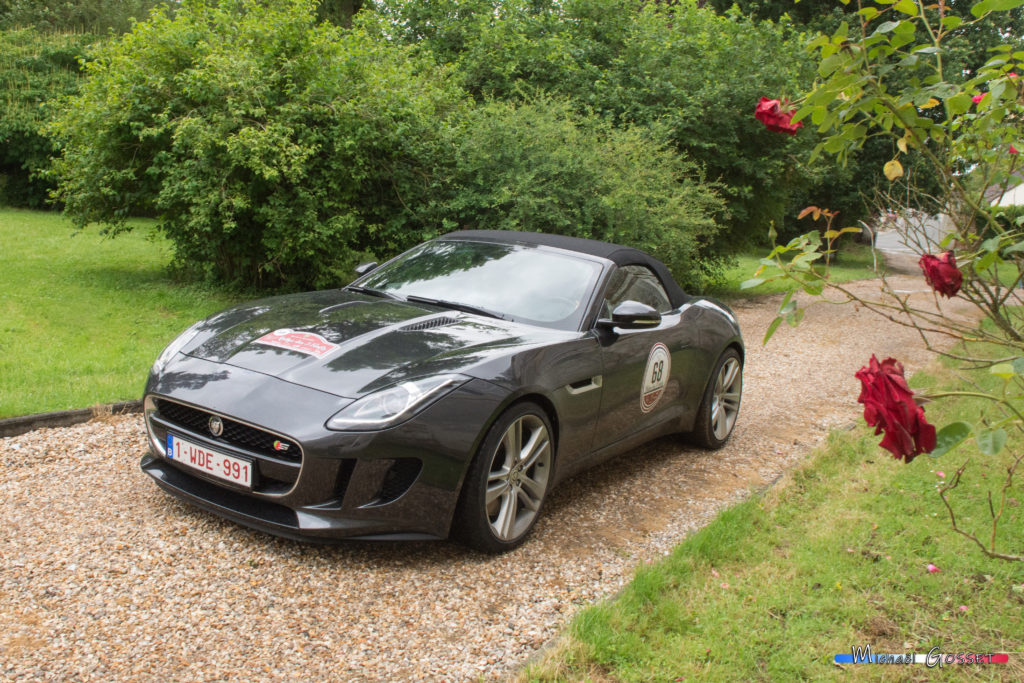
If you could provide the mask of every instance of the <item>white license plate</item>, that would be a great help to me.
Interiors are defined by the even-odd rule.
[[[167,457],[199,471],[232,483],[244,486],[248,488],[252,488],[252,463],[248,460],[217,452],[167,433]]]

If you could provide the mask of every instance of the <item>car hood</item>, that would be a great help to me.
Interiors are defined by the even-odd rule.
[[[355,398],[407,379],[445,373],[459,373],[491,380],[481,368],[489,361],[527,347],[545,344],[574,334],[402,301],[370,296],[342,290],[276,297],[246,304],[212,316],[199,325],[199,334],[182,350],[186,355],[243,368],[342,397]]]

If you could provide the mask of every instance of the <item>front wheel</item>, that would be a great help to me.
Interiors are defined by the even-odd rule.
[[[739,411],[742,394],[742,363],[738,350],[729,347],[720,357],[706,389],[695,422],[691,438],[697,445],[714,450],[721,448],[728,440],[733,430]]]
[[[472,463],[463,486],[452,527],[454,536],[470,547],[487,552],[497,553],[513,549],[522,543],[538,518],[549,487],[554,455],[551,427],[545,411],[534,403],[524,402],[511,407],[492,425]]]

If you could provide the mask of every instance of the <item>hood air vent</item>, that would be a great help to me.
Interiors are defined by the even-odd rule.
[[[418,331],[445,326],[457,323],[458,319],[446,316],[441,316],[408,325],[399,329],[399,331]]]

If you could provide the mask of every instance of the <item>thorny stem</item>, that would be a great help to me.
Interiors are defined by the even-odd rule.
[[[913,327],[918,331],[928,348],[933,349],[924,333],[937,334],[969,342],[988,342],[1005,345],[1024,350],[1024,339],[1014,330],[1010,322],[1003,319],[1013,332],[1011,339],[992,334],[982,329],[955,322],[940,312],[933,312],[911,306],[907,303],[907,297],[901,298],[890,287],[884,275],[880,276],[883,285],[882,291],[896,301],[899,305],[864,299],[840,284],[831,282],[818,275],[824,285],[845,295],[847,301],[839,302],[829,301],[829,303],[844,303],[855,302],[891,321],[906,327]],[[794,275],[791,268],[782,263],[781,256],[777,256],[778,267],[786,277],[802,286],[806,284]],[[989,307],[965,295],[965,299],[987,315],[997,318],[998,314],[992,314]],[[946,329],[920,325],[919,319],[944,325]],[[898,311],[906,314],[906,321],[895,317],[887,311]]]
[[[969,335],[981,335],[967,340],[970,341],[989,341],[999,343],[1005,343],[1004,339],[978,329],[954,322],[940,313],[933,313],[910,306],[905,299],[901,299],[890,289],[883,276],[884,292],[900,303],[898,306],[880,301],[871,301],[865,300],[839,284],[827,282],[828,286],[846,295],[849,301],[855,302],[874,312],[878,313],[884,317],[903,326],[916,328],[920,332],[922,331],[945,335],[957,339],[965,338]],[[945,324],[949,329],[942,329],[934,327],[922,327],[915,318],[930,319]],[[903,321],[887,313],[887,309],[891,311],[898,311],[906,314],[909,321]]]
[[[990,543],[988,547],[972,532],[961,529],[958,524],[955,513],[946,496],[947,493],[955,489],[959,485],[961,477],[967,466],[969,461],[960,466],[949,483],[939,490],[939,495],[948,512],[953,531],[965,537],[977,545],[985,555],[995,559],[1000,559],[1009,561],[1024,562],[1024,555],[1015,555],[998,552],[995,549],[998,524],[1004,510],[1008,490],[1011,488],[1014,475],[1018,466],[1024,458],[1024,452],[1021,452],[1007,469],[1007,476],[1002,489],[1000,507],[998,513],[992,510],[992,529]],[[991,509],[991,496],[990,498],[990,511]]]
[[[968,298],[986,313],[1000,329],[1013,339],[1019,342],[1022,338],[1003,314],[1004,308],[1000,305],[997,285],[995,294],[985,280],[973,279],[968,281],[965,289],[974,294],[981,303]],[[983,294],[979,292],[979,288],[984,290]]]
[[[928,395],[932,399],[938,398],[957,397],[971,397],[984,399],[1004,405],[1008,410],[1016,415],[1020,420],[1024,421],[1024,415],[1011,403],[1001,397],[994,396],[983,392],[955,391],[933,393]]]

